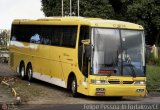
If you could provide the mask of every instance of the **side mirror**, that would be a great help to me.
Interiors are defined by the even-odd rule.
[[[90,39],[85,39],[87,40],[81,40],[81,43],[84,45],[90,45]]]

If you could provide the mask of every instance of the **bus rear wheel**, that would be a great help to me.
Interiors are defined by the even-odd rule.
[[[25,79],[25,67],[24,63],[21,63],[19,68],[20,68],[19,72],[20,76],[21,79]]]
[[[78,97],[77,88],[77,80],[75,76],[73,78],[72,76],[71,83],[71,92],[73,97]]]
[[[27,75],[28,82],[29,80],[31,82],[33,79],[33,73],[31,64],[30,63],[27,67],[26,71]]]

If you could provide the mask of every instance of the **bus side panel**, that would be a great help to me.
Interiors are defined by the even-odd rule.
[[[60,58],[60,55],[63,50],[61,49],[59,48],[61,47],[57,47],[51,46],[49,51],[50,53],[50,62],[47,62],[51,64],[49,65],[50,71],[50,76],[60,79],[63,79],[62,74],[62,66]]]
[[[87,82],[87,78],[85,78],[79,69],[78,64],[76,49],[64,48],[62,53],[61,51],[61,56],[62,56],[61,58],[62,62],[63,76],[64,74],[65,82],[67,83],[69,79],[68,78],[70,73],[73,72],[75,74],[77,81],[77,90],[78,92],[83,94],[88,95],[88,89],[87,85],[88,86]]]
[[[34,60],[33,71],[41,74],[49,75],[50,71],[49,70],[49,64],[50,66],[49,59],[50,61],[49,56],[49,51],[50,47],[45,45],[35,45],[34,55],[34,59],[33,62]]]
[[[76,64],[76,62],[75,64],[76,58],[74,54],[75,53],[75,49],[69,48],[61,48],[60,61],[61,61],[62,73],[63,80],[64,80],[67,86],[69,74],[72,72],[73,73],[76,75],[74,68]]]
[[[29,44],[28,43],[24,43],[20,42],[22,43],[15,41],[11,41],[10,48],[10,55],[11,53],[10,64],[11,68],[18,72],[19,72],[19,66],[21,61],[24,61],[26,67],[29,60],[30,52]]]

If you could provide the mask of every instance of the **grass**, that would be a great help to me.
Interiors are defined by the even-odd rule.
[[[147,65],[147,89],[150,91],[154,90],[159,91],[160,91],[160,66]]]

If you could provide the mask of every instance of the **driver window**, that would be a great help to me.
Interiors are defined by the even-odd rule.
[[[84,75],[85,76],[87,77],[88,75],[88,64],[89,58],[87,56],[86,51],[83,55],[83,45],[81,41],[87,39],[89,39],[89,26],[81,26],[80,29],[79,43],[78,52],[78,56],[79,68],[80,70]],[[82,63],[83,61],[83,65],[82,67]]]

